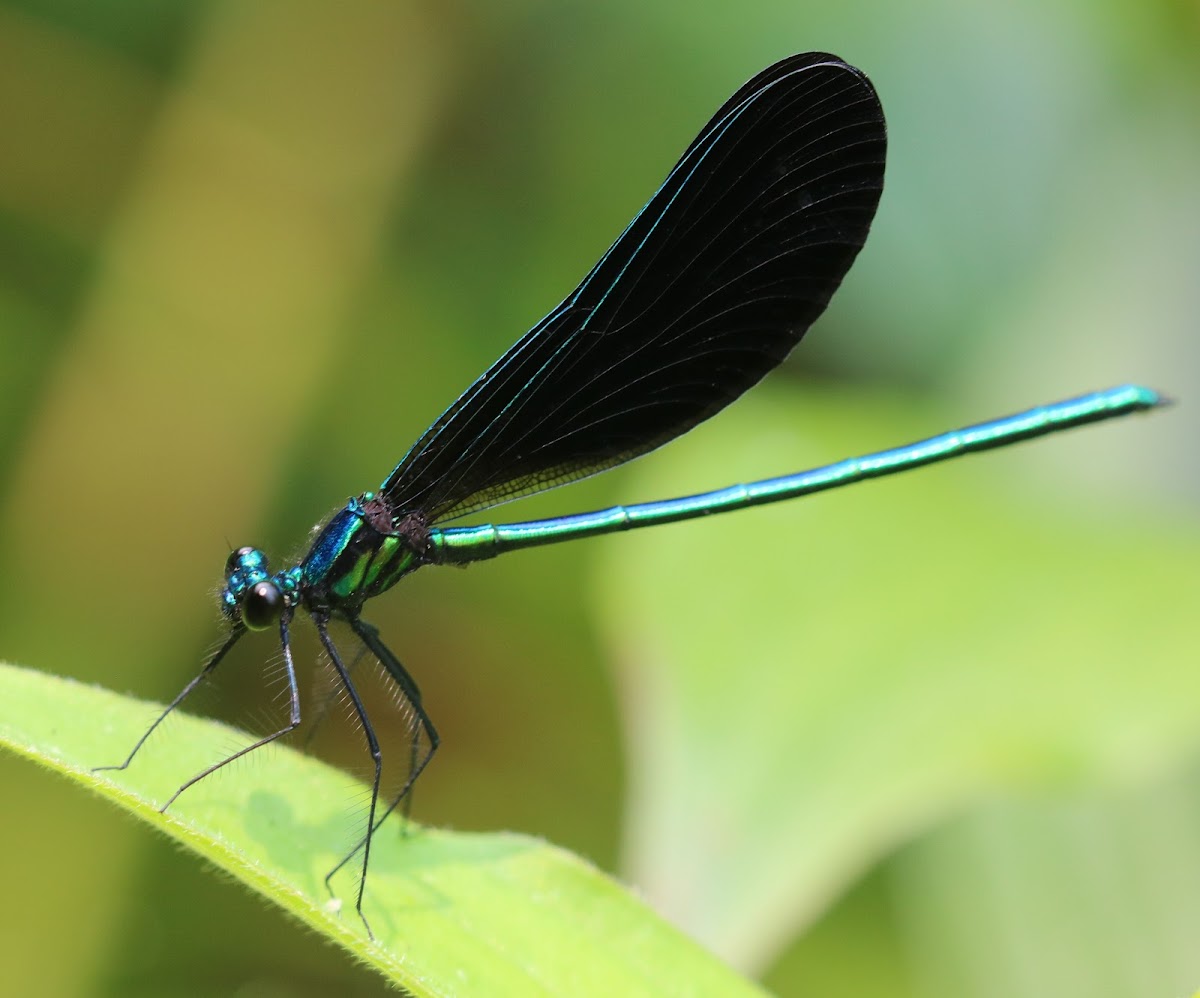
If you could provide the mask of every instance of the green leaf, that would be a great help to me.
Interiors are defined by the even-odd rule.
[[[286,747],[261,753],[258,763],[198,783],[161,815],[159,787],[171,788],[221,755],[233,732],[220,724],[183,715],[171,719],[171,738],[156,739],[126,772],[93,774],[90,767],[122,757],[146,728],[149,706],[102,689],[12,666],[0,665],[0,743],[107,797],[227,871],[416,995],[760,995],[759,991],[655,915],[604,874],[574,856],[538,840],[514,834],[461,834],[425,829],[402,836],[399,821],[387,823],[375,839],[366,905],[377,940],[370,941],[349,900],[340,907],[326,898],[322,878],[339,858],[335,829],[347,808],[345,775]]]

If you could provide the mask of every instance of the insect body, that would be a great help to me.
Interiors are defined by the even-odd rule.
[[[515,549],[678,520],[782,500],[1151,407],[1160,401],[1150,389],[1126,385],[834,465],[699,495],[522,523],[449,526],[456,518],[612,468],[677,437],[731,403],[784,359],[823,310],[865,241],[883,187],[886,129],[878,98],[866,75],[834,56],[811,52],[782,60],[751,79],[714,114],[656,192],[576,289],[512,347],[433,423],[376,491],[354,498],[322,528],[301,563],[272,573],[261,550],[243,546],[228,556],[221,606],[232,627],[226,641],[140,739],[119,769],[128,766],[149,735],[221,662],[246,631],[278,628],[288,685],[288,723],[191,778],[163,805],[220,767],[297,729],[302,719],[290,633],[297,612],[309,616],[361,727],[374,766],[366,831],[361,841],[325,879],[362,853],[356,905],[360,917],[374,833],[408,793],[438,747],[438,736],[409,672],[361,615],[365,603],[424,565],[468,563]],[[332,622],[343,621],[393,682],[410,715],[408,774],[397,792],[381,800],[383,751],[345,659],[329,634]]]

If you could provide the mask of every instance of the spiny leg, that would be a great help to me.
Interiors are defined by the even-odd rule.
[[[417,717],[420,726],[413,725],[410,749],[409,776],[404,785],[381,819],[386,818],[400,802],[404,802],[404,815],[406,822],[410,815],[412,798],[412,790],[417,778],[430,761],[439,745],[439,736],[423,706],[421,695],[416,683],[402,664],[381,639],[377,628],[358,618],[350,621],[351,627],[399,685]],[[430,747],[424,758],[418,762],[422,727],[429,739]]]
[[[139,739],[125,760],[120,764],[93,767],[92,772],[107,771],[117,771],[126,769],[139,751],[157,728],[213,671],[236,643],[246,632],[244,625],[237,623],[224,643],[203,667],[200,673],[187,683],[177,696],[173,699]]]
[[[376,817],[382,777],[382,753],[379,742],[362,701],[338,652],[328,633],[328,619],[314,618],[318,633],[325,650],[338,673],[362,725],[374,766],[374,772],[368,816],[367,831],[363,841],[350,855],[354,855],[361,846],[363,850],[363,859],[356,901],[356,910],[370,938],[375,938],[363,911],[363,900],[367,873],[369,865],[371,839],[377,825]],[[326,885],[332,895],[331,878],[346,863],[344,859],[325,878]]]
[[[314,709],[309,711],[310,724],[303,741],[303,748],[307,751],[310,747],[318,731],[328,716],[337,698],[337,687],[330,689],[321,699]],[[357,653],[347,666],[348,674],[353,675],[367,651],[366,646],[360,646]]]
[[[407,820],[407,807],[411,799],[411,790],[417,778],[432,758],[439,744],[439,736],[423,706],[418,688],[405,668],[381,640],[375,627],[357,618],[348,618],[350,626],[399,686],[418,718],[419,725],[415,727],[411,746],[409,774],[400,791],[368,830],[367,834],[356,845],[326,876],[327,887],[334,875],[362,849],[368,846],[371,837],[402,801],[406,804],[405,816]],[[420,732],[423,728],[429,739],[430,748],[423,758],[417,762]]]
[[[262,747],[295,730],[299,726],[301,719],[298,687],[290,643],[289,627],[292,616],[292,610],[285,610],[280,618],[280,636],[289,686],[290,704],[290,718],[287,725],[243,748],[215,764],[208,767],[184,783],[159,810],[164,813],[176,799],[186,790],[208,776],[232,762]]]

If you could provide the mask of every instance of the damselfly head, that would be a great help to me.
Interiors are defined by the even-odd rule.
[[[223,612],[232,619],[239,620],[250,630],[261,630],[271,626],[279,617],[286,602],[284,595],[270,575],[267,559],[263,551],[246,545],[231,552],[225,566],[226,583],[221,600]]]

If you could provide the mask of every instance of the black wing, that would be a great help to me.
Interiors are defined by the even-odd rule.
[[[776,63],[743,86],[707,124],[659,189],[572,295],[516,343],[425,432],[379,489],[398,516],[420,510],[432,524],[596,473],[648,452],[721,410],[781,362],[823,310],[865,241],[882,189],[886,143],[885,121],[876,93],[864,74],[832,55],[807,52]]]

